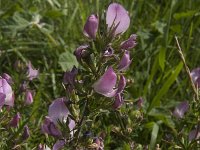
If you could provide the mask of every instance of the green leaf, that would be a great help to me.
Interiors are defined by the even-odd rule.
[[[153,150],[155,148],[156,140],[158,135],[159,127],[157,123],[154,123],[153,128],[151,135],[150,148],[151,149]]]
[[[165,48],[161,48],[159,52],[159,64],[162,70],[163,71],[164,71],[165,65],[166,49]]]
[[[164,84],[162,88],[159,90],[157,94],[152,101],[148,110],[149,111],[154,107],[159,106],[160,102],[160,100],[164,95],[165,94],[166,94],[170,87],[174,82],[179,74],[183,66],[183,64],[181,61],[177,66],[174,72],[173,71],[171,75]]]
[[[196,11],[192,10],[185,12],[175,13],[173,16],[176,20],[184,18],[190,17],[194,15],[195,15]]]
[[[69,71],[74,67],[72,66],[76,66],[77,68],[78,64],[78,63],[75,56],[71,53],[71,52],[67,51],[63,53],[59,56],[59,63],[63,71]]]

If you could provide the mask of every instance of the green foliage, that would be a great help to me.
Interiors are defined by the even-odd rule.
[[[132,52],[133,62],[127,74],[130,80],[134,81],[134,83],[129,82],[127,90],[128,95],[125,100],[130,101],[133,105],[126,105],[120,110],[118,114],[103,112],[99,117],[104,119],[105,122],[99,122],[98,116],[94,121],[98,121],[98,128],[93,131],[97,134],[102,131],[107,133],[105,140],[105,147],[108,149],[116,148],[129,149],[130,143],[126,142],[132,140],[137,149],[142,149],[148,144],[152,150],[158,143],[162,149],[175,149],[178,147],[184,149],[191,148],[195,149],[198,146],[194,144],[188,144],[188,134],[194,127],[197,123],[199,108],[193,101],[193,93],[188,81],[187,75],[179,56],[175,42],[174,35],[178,36],[185,56],[187,65],[192,69],[200,66],[200,24],[199,13],[200,0],[115,0],[124,6],[129,12],[132,21],[129,30],[123,35],[126,39],[130,34],[135,33],[138,35],[138,44]],[[25,113],[28,120],[24,119],[21,124],[29,123],[32,133],[27,143],[22,143],[22,147],[26,149],[33,149],[40,143],[45,143],[49,145],[55,142],[51,137],[45,137],[40,131],[40,127],[42,120],[47,113],[48,107],[52,100],[60,96],[65,96],[64,90],[61,84],[64,71],[71,69],[73,65],[78,65],[73,55],[73,50],[83,42],[84,37],[82,32],[85,21],[92,11],[102,15],[111,1],[103,0],[45,0],[0,0],[0,75],[4,72],[8,73],[14,78],[16,83],[20,83],[20,74],[15,67],[16,60],[20,61],[24,64],[30,60],[35,68],[39,68],[41,74],[38,81],[34,81],[30,86],[37,91],[36,93],[33,106]],[[171,112],[178,102],[187,99],[190,103],[190,112],[185,119],[177,120],[171,116]],[[135,102],[139,97],[143,97],[145,101],[144,106],[141,110],[137,110]],[[111,124],[122,127],[125,125],[122,133]],[[6,147],[6,141],[0,141],[0,149]],[[116,117],[116,123],[110,122],[112,117]],[[125,110],[130,110],[127,120]],[[185,133],[176,134],[183,129]],[[122,138],[116,140],[115,134]],[[132,128],[132,132],[128,132],[128,128]],[[165,138],[167,134],[171,137],[169,139]],[[124,120],[120,120],[119,117],[124,117]],[[17,131],[12,131],[17,136]],[[7,123],[11,116],[8,116]],[[182,129],[185,124],[186,128]]]

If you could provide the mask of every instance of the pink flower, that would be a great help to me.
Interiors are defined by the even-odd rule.
[[[0,79],[0,95],[1,93],[0,98],[0,104],[1,104],[0,106],[4,106],[2,104],[12,106],[14,105],[14,94],[11,87],[5,79],[1,78]]]
[[[65,144],[65,140],[59,140],[54,144],[53,149],[54,150],[59,150],[63,148]]]
[[[118,66],[119,71],[123,71],[127,69],[131,63],[133,61],[131,60],[130,59],[130,52],[129,51],[125,51],[123,56],[122,57],[122,58]]]
[[[91,38],[91,39],[95,39],[96,38],[96,34],[98,30],[99,20],[98,21],[98,16],[93,14],[89,16],[84,27],[84,31],[83,32],[85,36]]]
[[[46,133],[52,136],[56,137],[60,137],[62,135],[59,129],[58,128],[51,119],[50,117],[46,116],[44,121],[41,127],[43,133]]]
[[[11,76],[5,73],[3,73],[2,75],[2,79],[3,78],[11,85],[13,82]]]
[[[117,93],[121,93],[123,90],[126,84],[126,80],[125,80],[124,76],[121,76],[117,87],[116,88],[117,76],[114,71],[112,67],[109,67],[106,71],[100,78],[100,79],[96,81],[93,85],[94,90],[98,93],[103,95],[107,97],[112,97],[116,95]]]
[[[19,111],[12,119],[10,122],[10,126],[16,128],[18,125],[21,118]]]
[[[191,131],[190,132],[188,136],[190,142],[191,141],[196,139],[199,139],[200,137],[200,131],[197,130],[199,129],[195,129]]]
[[[193,69],[190,74],[195,85],[199,87],[197,88],[200,88],[200,66],[199,68]]]
[[[26,126],[25,124],[24,129],[22,136],[22,139],[25,140],[29,138],[30,137],[30,133],[29,129],[27,125]]]
[[[189,107],[188,101],[184,101],[180,103],[175,109],[173,113],[173,115],[177,118],[183,118],[185,113],[188,111]]]
[[[86,45],[82,45],[80,46],[74,51],[74,55],[76,56],[77,61],[79,61],[80,62],[82,58],[84,58],[88,55],[87,48],[90,46]]]
[[[32,91],[28,90],[27,90],[25,94],[25,104],[28,105],[32,104],[33,102],[33,95]]]
[[[121,49],[126,50],[128,50],[135,47],[137,45],[136,41],[137,35],[136,34],[132,34],[129,38],[129,39],[123,42],[122,42],[120,46],[121,46]]]
[[[108,26],[108,28],[114,31],[114,35],[120,34],[126,31],[128,28],[130,24],[130,18],[127,11],[124,8],[124,7],[117,3],[113,3],[111,4],[110,4],[106,13],[106,23]]]
[[[35,69],[34,70],[30,61],[28,64],[28,75],[27,76],[29,80],[33,80],[33,79],[38,77],[39,73],[39,71]]]
[[[113,108],[116,109],[120,108],[124,102],[122,97],[121,94],[117,94],[115,97],[115,102],[114,100]]]

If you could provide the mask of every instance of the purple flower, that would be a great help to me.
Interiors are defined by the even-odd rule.
[[[117,76],[114,71],[112,67],[109,67],[106,71],[100,78],[100,79],[93,84],[93,87],[96,92],[103,95],[107,97],[112,97],[116,95],[117,93],[121,93],[125,87],[126,85],[126,81],[124,76],[121,76],[118,84],[118,87],[114,87],[116,86],[117,78]]]
[[[74,55],[76,56],[77,61],[79,61],[80,62],[82,58],[84,58],[88,55],[87,48],[90,46],[86,45],[82,45],[80,46],[74,51]]]
[[[60,131],[51,119],[50,117],[46,116],[44,121],[41,127],[43,133],[46,133],[55,137],[60,137],[62,135]]]
[[[111,97],[115,96],[115,95],[117,91],[117,89],[114,89],[115,85],[116,85],[117,77],[117,76],[114,71],[112,67],[109,67],[106,71],[101,77],[100,79],[93,84],[93,87],[96,92],[103,95],[107,97]]]
[[[93,139],[93,143],[97,144],[95,146],[95,148],[98,150],[103,150],[104,149],[104,145],[103,140],[101,137],[96,137]]]
[[[189,106],[188,101],[184,101],[180,103],[175,109],[173,113],[173,115],[177,118],[183,118],[186,111],[187,112],[189,108]]]
[[[12,119],[10,122],[10,126],[16,128],[18,125],[21,118],[19,111]]]
[[[70,130],[70,134],[73,135],[72,129],[73,130],[75,126],[75,121],[68,117],[68,116],[70,113],[64,101],[66,99],[64,98],[59,98],[55,100],[54,100],[50,106],[49,107],[48,113],[48,117],[46,117],[44,122],[42,126],[42,131],[53,136],[60,136],[61,134],[61,133],[58,129],[58,121],[62,123],[66,123],[68,119],[69,123],[68,126]]]
[[[128,50],[135,47],[137,43],[136,42],[137,35],[136,34],[132,34],[129,38],[129,39],[123,42],[122,42],[120,46],[121,46],[121,49],[126,50]]]
[[[13,106],[14,104],[14,94],[11,87],[5,79],[1,78],[0,79],[0,89],[1,97],[0,102],[2,106],[3,102],[5,106],[6,105]]]
[[[124,102],[122,97],[120,93],[119,93],[115,96],[115,100],[113,105],[113,109],[117,109],[121,107]]]
[[[69,71],[65,72],[63,80],[64,84],[68,84],[74,87],[75,82],[75,78],[78,73],[78,69],[74,66],[71,71]]]
[[[192,140],[200,138],[200,131],[199,131],[196,129],[195,129],[191,131],[188,136],[190,142],[191,140],[192,142]]]
[[[109,46],[104,52],[103,56],[108,57],[113,56],[114,52],[113,48]]]
[[[33,79],[38,77],[39,73],[39,71],[35,69],[34,70],[30,61],[28,64],[28,75],[27,76],[29,80],[33,80]]]
[[[141,96],[137,101],[137,107],[140,109],[142,106],[144,102],[144,100]]]
[[[2,93],[0,93],[0,111],[5,102],[6,95]]]
[[[109,29],[113,30],[114,34],[115,35],[125,32],[128,28],[130,24],[130,18],[127,11],[124,8],[124,7],[117,3],[113,3],[111,4],[110,4],[106,13],[106,24],[107,24]]]
[[[190,74],[195,85],[199,87],[197,88],[200,88],[200,66],[199,68],[193,69]]]
[[[50,106],[49,105],[48,115],[54,123],[55,124],[57,125],[58,119],[61,122],[66,122],[67,120],[68,114],[69,116],[69,111],[64,102],[65,99],[63,98],[59,98],[55,100],[54,100]]]
[[[28,105],[32,104],[33,102],[33,96],[32,91],[28,90],[27,90],[25,94],[25,104]]]
[[[98,16],[93,14],[89,16],[84,27],[84,31],[83,32],[85,36],[91,38],[91,39],[95,39],[96,38],[96,34],[98,30],[99,20],[98,21]]]
[[[3,78],[11,85],[13,82],[11,76],[5,73],[3,73],[2,78]]]
[[[38,149],[39,150],[52,150],[46,145],[39,144]]]
[[[131,63],[133,61],[131,60],[130,59],[130,52],[129,51],[125,51],[123,56],[122,57],[121,61],[119,63],[118,67],[119,71],[123,71],[127,69]]]
[[[30,133],[29,129],[27,125],[24,126],[24,131],[22,135],[22,139],[25,140],[29,138],[30,137]]]
[[[54,144],[53,149],[54,150],[59,150],[63,148],[65,144],[65,140],[59,140]]]

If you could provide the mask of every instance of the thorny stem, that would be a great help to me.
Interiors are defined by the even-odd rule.
[[[196,97],[195,101],[198,100],[199,100],[198,91],[194,84],[194,83],[190,74],[190,70],[186,63],[185,58],[182,52],[182,50],[179,43],[178,38],[179,37],[175,36],[176,43],[178,48],[178,51],[182,60],[182,61],[184,64],[185,69],[190,80],[191,85],[195,95],[196,95]]]
[[[85,115],[86,108],[88,104],[88,100],[87,99],[83,109],[83,114],[80,121],[79,126],[79,128],[77,132],[76,147],[77,145],[79,140],[80,134],[82,127],[83,122]]]

